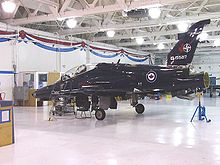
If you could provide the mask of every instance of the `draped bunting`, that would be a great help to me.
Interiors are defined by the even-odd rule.
[[[119,55],[124,56],[125,55],[128,59],[133,61],[136,62],[143,62],[147,60],[149,58],[147,57],[142,59],[138,59],[133,57],[127,56],[129,55],[117,53],[109,55],[104,55],[96,52],[92,50],[90,50],[91,53],[99,57],[106,58],[113,58],[119,56]]]
[[[58,48],[50,46],[45,45],[38,42],[33,41],[31,38],[27,37],[26,36],[27,39],[33,42],[33,44],[41,48],[52,51],[59,52],[70,52],[74,51],[78,49],[77,47],[63,48]]]
[[[72,48],[58,48],[52,47],[45,45],[42,44],[37,42],[33,42],[35,45],[41,48],[52,51],[59,52],[71,52],[77,49],[79,48],[70,47]]]
[[[6,38],[0,38],[0,42],[6,42],[11,40],[12,39]]]
[[[103,51],[114,52],[122,52],[123,50],[124,49],[115,50],[103,48],[100,48],[90,45],[87,46],[90,47],[92,49]]]
[[[2,31],[0,29],[0,35],[11,35],[16,34],[15,30],[14,32]]]
[[[138,59],[131,56],[125,55],[128,59],[133,61],[136,62],[143,62],[147,60],[149,58],[147,57],[142,59]]]
[[[15,74],[15,72],[13,71],[0,71],[0,74]]]
[[[0,29],[0,35],[12,35],[14,36],[0,38],[0,42],[6,42],[12,40],[17,40],[19,44],[21,42],[25,42],[27,45],[28,41],[30,41],[35,45],[46,50],[57,52],[72,52],[80,48],[81,51],[86,49],[84,48],[88,48],[91,53],[92,54],[99,57],[106,58],[112,58],[116,57],[120,55],[127,58],[132,61],[137,62],[143,62],[147,60],[150,55],[145,56],[143,55],[135,54],[127,51],[123,49],[110,49],[98,47],[91,45],[89,45],[83,41],[84,42],[76,42],[76,43],[58,40],[49,39],[41,37],[36,36],[25,32],[26,31],[20,30],[18,35],[16,31],[12,32],[2,31]],[[54,44],[50,46],[45,44]],[[58,45],[60,46],[58,47],[54,47]],[[67,47],[61,47],[62,45]],[[102,52],[104,53],[100,53],[100,51]],[[112,53],[114,54],[109,54]]]
[[[42,42],[55,44],[68,46],[72,46],[81,45],[81,42],[79,43],[66,42],[62,41],[47,39],[43,38],[32,35],[33,34],[26,33],[26,35],[30,36],[30,37],[40,41]]]
[[[104,55],[96,52],[92,50],[90,50],[91,53],[99,57],[106,58],[113,58],[119,55],[120,54],[115,53],[115,54],[108,55]]]

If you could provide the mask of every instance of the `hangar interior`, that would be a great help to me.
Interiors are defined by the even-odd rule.
[[[14,122],[12,117],[5,115],[3,107],[0,117],[9,118],[13,129],[14,144],[0,147],[0,164],[6,165],[13,164],[17,165],[34,164],[106,164],[110,165],[131,164],[220,164],[220,128],[218,127],[220,120],[218,109],[220,102],[219,96],[220,92],[220,35],[220,0],[214,0],[128,0],[2,0],[0,8],[0,111],[5,100],[13,101]],[[199,21],[211,19],[210,24],[206,25],[199,38],[199,42],[190,68],[191,72],[208,72],[211,82],[210,86],[202,96],[201,101],[211,122],[199,121],[196,116],[192,123],[190,121],[199,103],[199,98],[195,94],[193,100],[184,100],[168,95],[163,97],[159,96],[145,97],[139,101],[145,106],[145,112],[138,116],[128,100],[117,98],[118,106],[116,110],[106,111],[107,117],[101,121],[96,120],[92,111],[92,118],[77,119],[71,113],[53,117],[53,121],[49,121],[52,103],[34,98],[32,94],[38,89],[54,83],[64,75],[69,70],[85,64],[93,69],[98,63],[127,64],[136,65],[140,64],[149,65],[167,65],[167,55],[178,41],[178,34],[186,32],[191,25]],[[2,136],[1,127],[4,123],[3,118],[0,122],[0,144],[9,136]]]

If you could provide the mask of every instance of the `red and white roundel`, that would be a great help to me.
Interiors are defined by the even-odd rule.
[[[156,81],[157,77],[157,75],[155,71],[152,70],[150,71],[146,74],[146,80],[150,83],[152,83]]]

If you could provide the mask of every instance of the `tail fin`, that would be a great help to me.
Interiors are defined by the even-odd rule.
[[[199,40],[197,36],[203,31],[204,26],[210,23],[210,19],[206,19],[208,20],[203,20],[196,23],[192,25],[186,33],[180,34],[178,36],[179,41],[177,43],[174,47],[170,52],[167,57],[167,64],[168,66],[173,65],[186,65],[191,63],[193,59],[194,54],[198,44]]]

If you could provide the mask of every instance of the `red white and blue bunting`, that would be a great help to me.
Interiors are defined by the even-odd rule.
[[[41,48],[49,51],[60,52],[72,52],[79,49],[79,50],[84,51],[87,49],[91,52],[90,53],[96,56],[103,58],[114,58],[118,56],[123,57],[125,57],[132,61],[137,62],[142,62],[146,61],[149,57],[151,55],[141,55],[132,53],[127,51],[123,49],[111,49],[103,48],[91,45],[88,44],[83,41],[81,42],[72,42],[57,40],[45,38],[37,36],[27,33],[23,30],[18,33],[14,32],[2,31],[0,29],[0,42],[8,42],[6,41],[16,40],[18,43],[23,42],[27,44],[30,42],[37,46]]]

